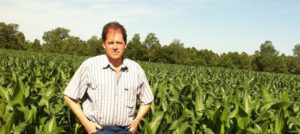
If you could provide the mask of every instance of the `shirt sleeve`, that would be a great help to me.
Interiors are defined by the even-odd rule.
[[[154,98],[153,94],[149,85],[149,83],[145,74],[143,70],[141,69],[140,69],[141,71],[139,73],[139,96],[138,94],[141,104],[148,104],[152,102],[153,102]]]
[[[79,67],[73,76],[65,89],[63,94],[75,100],[80,100],[83,96],[85,93],[87,88],[88,78],[87,72],[88,73],[86,64],[88,63],[84,62],[79,66]]]

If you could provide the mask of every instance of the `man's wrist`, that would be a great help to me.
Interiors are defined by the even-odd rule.
[[[135,119],[140,121],[141,119],[142,121],[142,117],[137,116]]]
[[[91,121],[86,118],[84,120],[84,118],[80,120],[81,124],[85,127],[88,125],[89,125],[90,122]]]

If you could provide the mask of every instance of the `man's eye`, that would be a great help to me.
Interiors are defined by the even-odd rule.
[[[116,44],[121,45],[123,43],[121,42],[116,42]]]
[[[115,43],[113,42],[108,42],[109,45],[113,45]]]

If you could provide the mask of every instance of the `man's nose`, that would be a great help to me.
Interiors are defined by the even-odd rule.
[[[112,50],[117,50],[118,48],[116,43],[114,43],[112,47],[114,49]]]

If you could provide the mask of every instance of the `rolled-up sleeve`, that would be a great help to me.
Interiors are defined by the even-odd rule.
[[[63,94],[75,100],[80,100],[83,96],[85,93],[87,88],[88,78],[88,72],[86,64],[88,63],[84,62],[79,66],[79,67],[73,76],[65,89]]]
[[[141,71],[139,73],[139,99],[142,105],[143,104],[148,104],[152,102],[153,102],[154,98],[153,94],[149,85],[149,83],[145,74],[143,70],[141,68]]]

